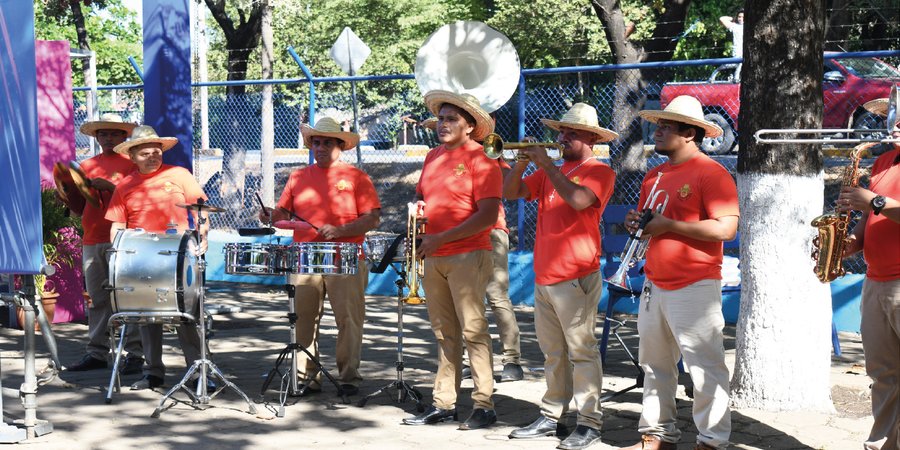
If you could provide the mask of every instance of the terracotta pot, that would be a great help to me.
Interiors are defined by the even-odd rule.
[[[43,306],[43,310],[47,318],[48,322],[52,324],[55,312],[56,303],[60,294],[56,292],[43,292],[41,295],[41,303]],[[18,325],[20,329],[24,329],[25,315],[24,309],[20,308],[17,308]],[[40,331],[40,328],[36,317],[34,327],[36,331]]]

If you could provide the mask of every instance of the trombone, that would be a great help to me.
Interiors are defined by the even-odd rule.
[[[483,143],[484,152],[487,157],[491,159],[497,159],[502,158],[504,154],[504,150],[512,150],[521,149],[533,146],[558,149],[558,154],[554,157],[550,158],[555,161],[563,157],[564,145],[553,142],[537,142],[533,143],[527,142],[504,142],[500,136],[495,133],[491,133],[484,138]],[[511,158],[503,158],[507,161],[512,162],[520,159],[520,155],[516,152],[515,156]],[[527,158],[522,155],[521,158]]]
[[[423,261],[416,255],[418,243],[419,235],[424,234],[427,220],[425,217],[419,218],[419,206],[415,203],[408,203],[408,215],[406,244],[404,257],[404,270],[406,277],[405,283],[409,289],[409,295],[402,300],[408,304],[420,304],[425,303],[425,298],[418,294],[420,281],[424,276],[424,268]]]
[[[785,143],[806,144],[829,143],[833,144],[844,143],[858,144],[863,143],[900,143],[900,138],[892,138],[892,132],[897,131],[898,107],[900,103],[900,94],[897,83],[891,87],[888,99],[887,112],[884,130],[870,129],[762,129],[755,132],[754,137],[757,143],[776,144]],[[844,133],[848,134],[855,133],[870,133],[874,131],[882,131],[887,134],[887,138],[873,137],[851,138],[834,138],[798,137],[803,135],[816,136],[830,134]],[[793,134],[799,136],[795,138],[777,138],[763,137],[769,135],[780,135],[782,134]]]

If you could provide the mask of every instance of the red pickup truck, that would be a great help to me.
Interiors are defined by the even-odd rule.
[[[846,59],[829,59],[826,53],[824,72],[824,107],[823,128],[850,128],[885,129],[882,119],[869,113],[861,106],[867,101],[888,96],[892,84],[900,83],[900,70],[876,58]],[[708,80],[696,82],[675,82],[664,85],[660,92],[661,109],[665,107],[674,98],[681,95],[690,95],[698,98],[703,105],[707,120],[713,121],[722,127],[724,131],[722,138],[704,140],[701,150],[713,154],[724,154],[730,152],[735,144],[740,102],[740,73],[738,64],[726,64],[715,69]]]

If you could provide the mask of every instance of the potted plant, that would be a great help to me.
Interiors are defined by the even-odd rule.
[[[47,264],[55,267],[58,275],[65,271],[77,273],[80,280],[82,251],[81,242],[82,231],[80,218],[71,214],[67,207],[58,197],[53,187],[42,183],[41,199],[42,211],[43,243],[43,251]],[[48,320],[52,322],[55,310],[56,301],[60,294],[57,290],[56,276],[47,276],[42,273],[34,276],[36,290],[41,297],[41,301]],[[19,310],[20,326],[23,321],[24,312]],[[81,286],[77,286],[78,295],[81,296]]]

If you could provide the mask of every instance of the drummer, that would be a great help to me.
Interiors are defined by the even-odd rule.
[[[302,130],[305,146],[314,152],[315,164],[292,172],[274,211],[268,207],[259,214],[261,222],[293,220],[294,241],[342,242],[360,245],[364,242],[365,234],[379,225],[381,206],[372,181],[366,173],[340,160],[343,151],[352,149],[359,143],[359,134],[342,130],[339,122],[328,116],[317,120],[314,127],[304,124]],[[359,263],[356,275],[325,276],[312,274],[290,274],[289,281],[295,288],[295,305],[298,318],[296,329],[296,343],[306,348],[313,347],[311,352],[318,359],[318,331],[324,305],[324,299],[327,294],[338,328],[336,359],[339,373],[338,380],[345,395],[355,395],[362,379],[359,370],[365,312],[364,298],[368,277],[368,269],[364,263]],[[297,354],[297,363],[302,385],[301,393],[321,392],[321,376],[313,362],[304,354]]]
[[[163,164],[162,154],[176,145],[178,141],[175,137],[159,137],[153,127],[142,125],[134,129],[132,139],[116,146],[114,151],[127,155],[138,168],[117,185],[106,214],[106,219],[112,222],[110,238],[114,240],[118,230],[141,228],[151,233],[183,232],[189,229],[189,219],[198,224],[197,213],[177,206],[179,204],[189,204],[208,199],[191,173],[182,167]],[[158,387],[164,383],[165,367],[162,360],[162,324],[149,324],[139,327],[145,356],[142,379],[131,385],[132,391]],[[177,331],[187,367],[200,358],[201,338],[198,329],[192,326],[178,326]],[[200,238],[199,254],[205,253],[207,245],[208,220],[199,226]],[[207,388],[214,391],[217,386],[209,379]]]

